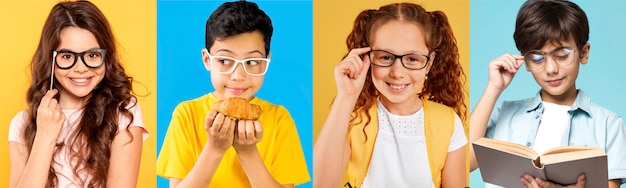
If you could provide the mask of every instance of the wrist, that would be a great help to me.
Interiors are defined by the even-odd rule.
[[[484,93],[494,94],[498,96],[502,93],[505,88],[501,88],[488,83],[486,88],[485,89]]]
[[[253,146],[245,147],[235,147],[236,152],[238,156],[240,159],[244,158],[249,158],[253,156],[258,153],[258,149],[255,143]]]
[[[230,147],[226,148],[223,148],[217,147],[211,144],[209,143],[211,142],[207,142],[207,144],[206,144],[204,149],[209,151],[211,153],[219,155],[224,155],[226,151]]]
[[[30,152],[32,155],[36,155],[40,157],[47,156],[53,156],[56,149],[57,143],[56,139],[51,139],[51,137],[49,136],[45,136],[41,135],[43,136],[36,136],[33,142],[33,145]]]
[[[342,94],[338,93],[336,97],[333,99],[332,104],[332,105],[349,106],[354,107],[358,98],[359,94],[355,95]]]
[[[47,134],[38,132],[37,134],[36,132],[35,138],[32,144],[37,143],[44,145],[52,146],[56,146],[57,142],[58,136],[54,136]]]

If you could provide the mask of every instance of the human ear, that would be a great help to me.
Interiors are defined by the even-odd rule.
[[[205,68],[207,71],[211,71],[210,68],[210,62],[209,53],[207,49],[205,48],[203,48],[201,52],[203,63],[205,67]]]
[[[591,44],[587,43],[584,45],[583,46],[581,50],[580,57],[580,63],[583,64],[587,64],[588,60],[588,58],[590,50],[590,45]]]
[[[428,64],[427,62],[427,67],[425,69],[425,74],[428,75],[430,68],[431,68],[436,57],[436,53],[437,52],[433,51],[431,52],[430,52],[429,56],[430,56]]]

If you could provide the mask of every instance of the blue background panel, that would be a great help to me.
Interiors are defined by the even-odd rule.
[[[159,153],[175,106],[182,101],[193,99],[213,91],[210,78],[210,74],[203,66],[201,55],[201,50],[204,46],[205,35],[205,24],[211,13],[224,2],[184,1],[165,1],[157,0],[157,7],[157,129],[157,153]],[[308,1],[255,1],[272,19],[274,32],[271,43],[272,62],[266,76],[262,87],[255,95],[275,104],[286,106],[295,121],[309,170],[312,177],[312,48],[312,3]],[[169,187],[169,180],[159,177],[157,181],[157,187]],[[310,182],[297,187],[313,187]]]

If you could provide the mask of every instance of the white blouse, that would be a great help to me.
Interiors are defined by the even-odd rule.
[[[431,174],[425,140],[424,127],[424,113],[423,108],[413,114],[407,116],[395,115],[390,113],[379,100],[378,105],[378,132],[368,170],[362,186],[363,188],[394,187],[434,187]],[[453,151],[462,147],[468,142],[460,118],[455,113],[455,121],[454,130],[448,148],[449,152]]]

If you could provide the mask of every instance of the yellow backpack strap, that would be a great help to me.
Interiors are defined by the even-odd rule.
[[[449,143],[453,133],[455,121],[454,114],[454,110],[448,106],[427,100],[422,99],[424,110],[424,127],[426,142],[428,157],[432,176],[432,180],[436,187],[441,187],[441,172],[443,169],[447,155]]]
[[[374,146],[378,130],[377,109],[377,103],[375,100],[373,105],[368,112],[371,118],[369,125],[365,126],[367,121],[364,113],[360,122],[361,123],[353,125],[349,128],[347,141],[351,148],[351,155],[343,178],[341,187],[348,188],[356,188],[361,186],[366,175],[368,169]],[[363,129],[365,131],[364,135]]]

